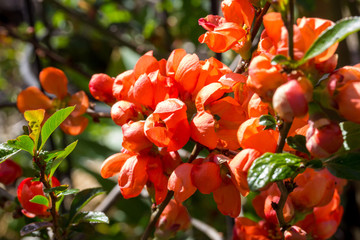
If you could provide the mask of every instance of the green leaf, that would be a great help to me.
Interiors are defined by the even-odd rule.
[[[54,192],[56,194],[60,192],[62,192],[68,189],[69,185],[62,185],[60,186],[47,189],[44,189],[44,192],[47,193]]]
[[[282,55],[277,55],[273,57],[271,61],[271,64],[273,65],[282,64],[287,65],[291,62],[290,61],[286,56]]]
[[[303,159],[292,154],[286,153],[277,153],[279,154],[271,153],[265,153],[260,157],[255,160],[249,170],[247,179],[251,191],[256,191],[264,187],[268,184],[272,182],[280,181],[289,178],[294,177],[301,171],[302,161]]]
[[[48,207],[49,207],[49,202],[48,198],[44,197],[46,196],[41,195],[37,195],[33,197],[30,201],[30,202],[39,204],[44,205]]]
[[[38,145],[38,140],[40,135],[41,129],[41,124],[44,118],[45,114],[45,110],[43,109],[39,109],[37,110],[33,110],[25,111],[24,114],[25,119],[27,120],[30,128],[31,129],[30,138],[33,139],[34,143],[34,153],[37,149]]]
[[[65,191],[59,193],[58,196],[64,196],[69,195],[76,194],[81,190],[77,189],[69,189]]]
[[[360,17],[356,16],[357,17],[351,17],[343,19],[339,21],[334,25],[325,30],[316,40],[310,47],[303,57],[298,63],[298,65],[302,65],[308,60],[317,56],[323,52],[331,46],[337,42],[339,42],[346,38],[347,36],[360,30]]]
[[[83,190],[76,194],[70,208],[70,212],[69,217],[71,223],[72,221],[72,220],[77,213],[91,200],[95,197],[101,194],[105,193],[102,188],[90,188],[92,189],[87,189]]]
[[[51,166],[51,170],[49,176],[50,179],[53,175],[55,171],[63,160],[74,150],[77,144],[78,140],[75,141],[67,146],[64,150],[60,152],[58,156],[56,157]]]
[[[41,135],[41,144],[40,148],[41,150],[47,140],[50,136],[55,130],[71,113],[74,109],[76,107],[72,106],[64,109],[61,109],[54,113],[44,124],[42,128]]]
[[[81,222],[98,223],[109,223],[109,218],[104,214],[106,213],[93,211],[89,211],[87,212],[81,212],[78,214],[76,216],[73,220],[73,224],[77,224]]]
[[[265,126],[265,129],[263,130],[271,129],[275,130],[276,128],[276,122],[275,118],[271,115],[267,114],[269,115],[262,115],[259,120],[259,124]]]
[[[20,235],[23,236],[24,236],[31,233],[35,231],[37,231],[41,229],[46,227],[50,227],[54,225],[50,222],[34,222],[29,224],[28,224],[23,227],[20,231]]]
[[[8,145],[15,148],[27,151],[28,152],[33,156],[34,154],[34,141],[27,135],[21,135],[14,140],[10,140],[8,141]]]
[[[20,151],[20,149],[12,147],[6,143],[1,143],[0,146],[0,163],[1,163],[7,159],[14,155]]]
[[[344,140],[343,145],[345,150],[351,150],[360,149],[360,124],[357,124],[353,122],[343,122],[339,124],[342,131],[342,133]]]
[[[287,137],[286,142],[287,140],[288,145],[292,148],[300,152],[302,152],[308,154],[310,157],[310,154],[307,148],[306,147],[306,137],[302,135],[296,135],[293,137]]]
[[[342,178],[353,180],[360,180],[360,152],[347,152],[349,153],[342,154],[331,158],[327,160],[325,160],[325,165],[331,173],[337,177]]]

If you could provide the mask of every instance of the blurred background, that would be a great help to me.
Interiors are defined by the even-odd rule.
[[[29,86],[39,86],[38,75],[42,68],[52,66],[62,69],[69,79],[69,93],[82,90],[89,94],[88,84],[92,74],[102,72],[114,77],[126,70],[132,69],[139,57],[148,51],[153,49],[156,59],[166,58],[174,48],[184,48],[190,53],[197,53],[202,60],[214,55],[233,69],[237,62],[235,53],[231,51],[216,55],[208,49],[206,45],[200,45],[197,39],[204,31],[198,24],[198,19],[209,14],[218,14],[221,0],[0,0],[0,142],[15,138],[22,133],[22,126],[26,124],[16,107],[17,93]],[[129,200],[122,199],[118,193],[116,179],[102,179],[99,174],[101,164],[105,158],[121,149],[121,128],[108,119],[91,119],[89,116],[90,122],[87,130],[76,138],[64,135],[61,131],[57,131],[53,138],[53,145],[55,149],[63,148],[75,139],[79,139],[78,145],[66,162],[62,164],[58,176],[62,183],[81,189],[98,186],[102,186],[105,190],[116,196],[116,201],[110,201],[105,195],[94,199],[89,207],[104,210],[110,218],[110,224],[80,225],[71,239],[138,239],[146,227],[150,214],[151,201],[145,196]],[[342,18],[352,16],[360,16],[360,0],[296,0],[296,16],[319,17],[336,21]],[[231,220],[226,218],[216,209],[216,205],[210,195],[197,194],[184,203],[192,216],[213,227],[225,239],[231,236]],[[343,201],[345,212],[343,222],[333,239],[360,239],[360,222],[359,213],[360,191],[358,183],[350,182],[344,195]],[[338,47],[339,59],[338,67],[360,63],[359,33],[351,35]],[[14,219],[11,213],[0,208],[0,239],[20,239],[19,229],[31,220],[22,218]],[[210,239],[207,235],[196,226],[186,232],[177,234],[176,239]],[[18,154],[13,158],[23,167],[24,177],[33,176],[31,159],[27,156]],[[96,103],[96,111],[109,112],[111,107],[91,100]],[[20,180],[8,189],[11,194],[16,195],[16,188]]]

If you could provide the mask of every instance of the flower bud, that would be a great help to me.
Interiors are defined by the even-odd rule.
[[[111,108],[111,117],[115,124],[122,126],[124,124],[130,121],[131,120],[136,121],[139,114],[136,110],[135,104],[134,104],[130,102],[121,100],[121,101],[116,102]]]
[[[288,122],[292,121],[294,117],[301,117],[305,115],[308,111],[308,102],[306,98],[303,90],[301,86],[297,80],[290,80],[290,81],[280,86],[275,92],[273,99],[273,106],[275,110],[279,115],[283,119]]]
[[[102,73],[98,74],[94,74],[91,79],[89,83],[89,88],[90,92],[94,98],[98,100],[106,103],[109,104],[113,103],[115,100],[112,90],[113,89],[114,79],[107,75]]]
[[[310,121],[309,125],[309,129],[307,130],[306,137],[307,143],[306,141],[306,146],[309,151],[314,157],[323,158],[327,157],[339,150],[343,143],[343,138],[341,130],[338,124],[327,119],[322,118],[315,121]]]
[[[284,234],[285,240],[306,240],[307,238],[307,234],[304,230],[297,226],[291,226],[289,229],[284,232]]]
[[[160,239],[168,239],[174,236],[177,231],[182,230],[186,230],[190,225],[190,218],[189,214],[187,210],[181,203],[177,203],[175,200],[171,200],[164,210],[160,216],[159,220],[157,223],[157,227],[155,232],[155,236]]]
[[[18,178],[22,175],[22,170],[20,166],[16,163],[13,161],[9,159],[8,159],[1,163],[0,164],[0,183],[2,183],[5,185],[9,185],[11,184]]]

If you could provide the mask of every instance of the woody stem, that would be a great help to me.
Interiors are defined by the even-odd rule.
[[[281,193],[281,195],[278,203],[273,203],[273,208],[276,212],[277,217],[279,222],[281,231],[284,232],[289,226],[286,222],[283,216],[283,211],[286,201],[291,190],[288,189],[285,185],[283,181],[280,181],[276,182],[279,189]],[[286,138],[291,127],[292,123],[293,122],[284,122],[279,126],[279,130],[280,134],[277,145],[276,153],[282,153],[285,143]]]
[[[50,211],[52,216],[52,220],[53,226],[52,225],[54,236],[54,240],[59,240],[63,239],[61,234],[60,232],[60,228],[58,220],[58,214],[56,208],[57,197],[54,192],[50,192],[51,203],[51,207]],[[46,166],[41,164],[38,156],[35,156],[34,159],[35,162],[38,167],[39,167],[40,171],[40,180],[43,184],[46,190],[51,188],[51,186],[48,179],[45,173],[45,170]]]
[[[153,231],[160,216],[165,208],[173,197],[174,193],[173,191],[168,191],[168,192],[165,199],[164,200],[151,215],[150,220],[147,226],[141,239],[142,240],[147,240],[150,236]],[[196,158],[202,149],[204,147],[198,143],[196,143],[190,156],[188,160],[189,163],[196,159]]]
[[[293,33],[294,15],[294,0],[289,0],[289,10],[287,16],[287,21],[288,39],[288,43],[289,55],[292,60],[294,59],[294,50]]]

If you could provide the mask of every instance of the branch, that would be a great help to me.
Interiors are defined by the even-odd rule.
[[[86,113],[92,117],[94,122],[99,122],[99,118],[111,118],[111,114],[107,112],[97,112],[90,108],[88,108],[86,112]]]
[[[33,39],[32,38],[24,37],[20,35],[13,30],[11,26],[5,24],[1,24],[7,29],[9,35],[19,40],[26,42],[31,43],[37,51],[34,52],[38,52],[39,51],[44,54],[52,60],[64,65],[76,71],[86,77],[90,79],[92,75],[83,70],[80,66],[64,58],[60,55],[55,52],[50,50],[39,43]]]
[[[191,224],[196,228],[202,232],[210,238],[208,239],[215,240],[223,240],[223,238],[222,233],[220,233],[215,229],[209,225],[195,218],[192,218],[191,220]]]
[[[103,35],[104,35],[108,38],[115,40],[119,45],[125,46],[129,48],[134,50],[140,54],[144,54],[146,52],[150,50],[150,48],[146,47],[142,47],[140,46],[144,44],[136,44],[125,40],[115,32],[112,32],[105,28],[97,22],[87,17],[86,15],[69,8],[68,8],[55,0],[44,0],[52,4],[57,8],[64,12],[72,18],[94,29]]]

